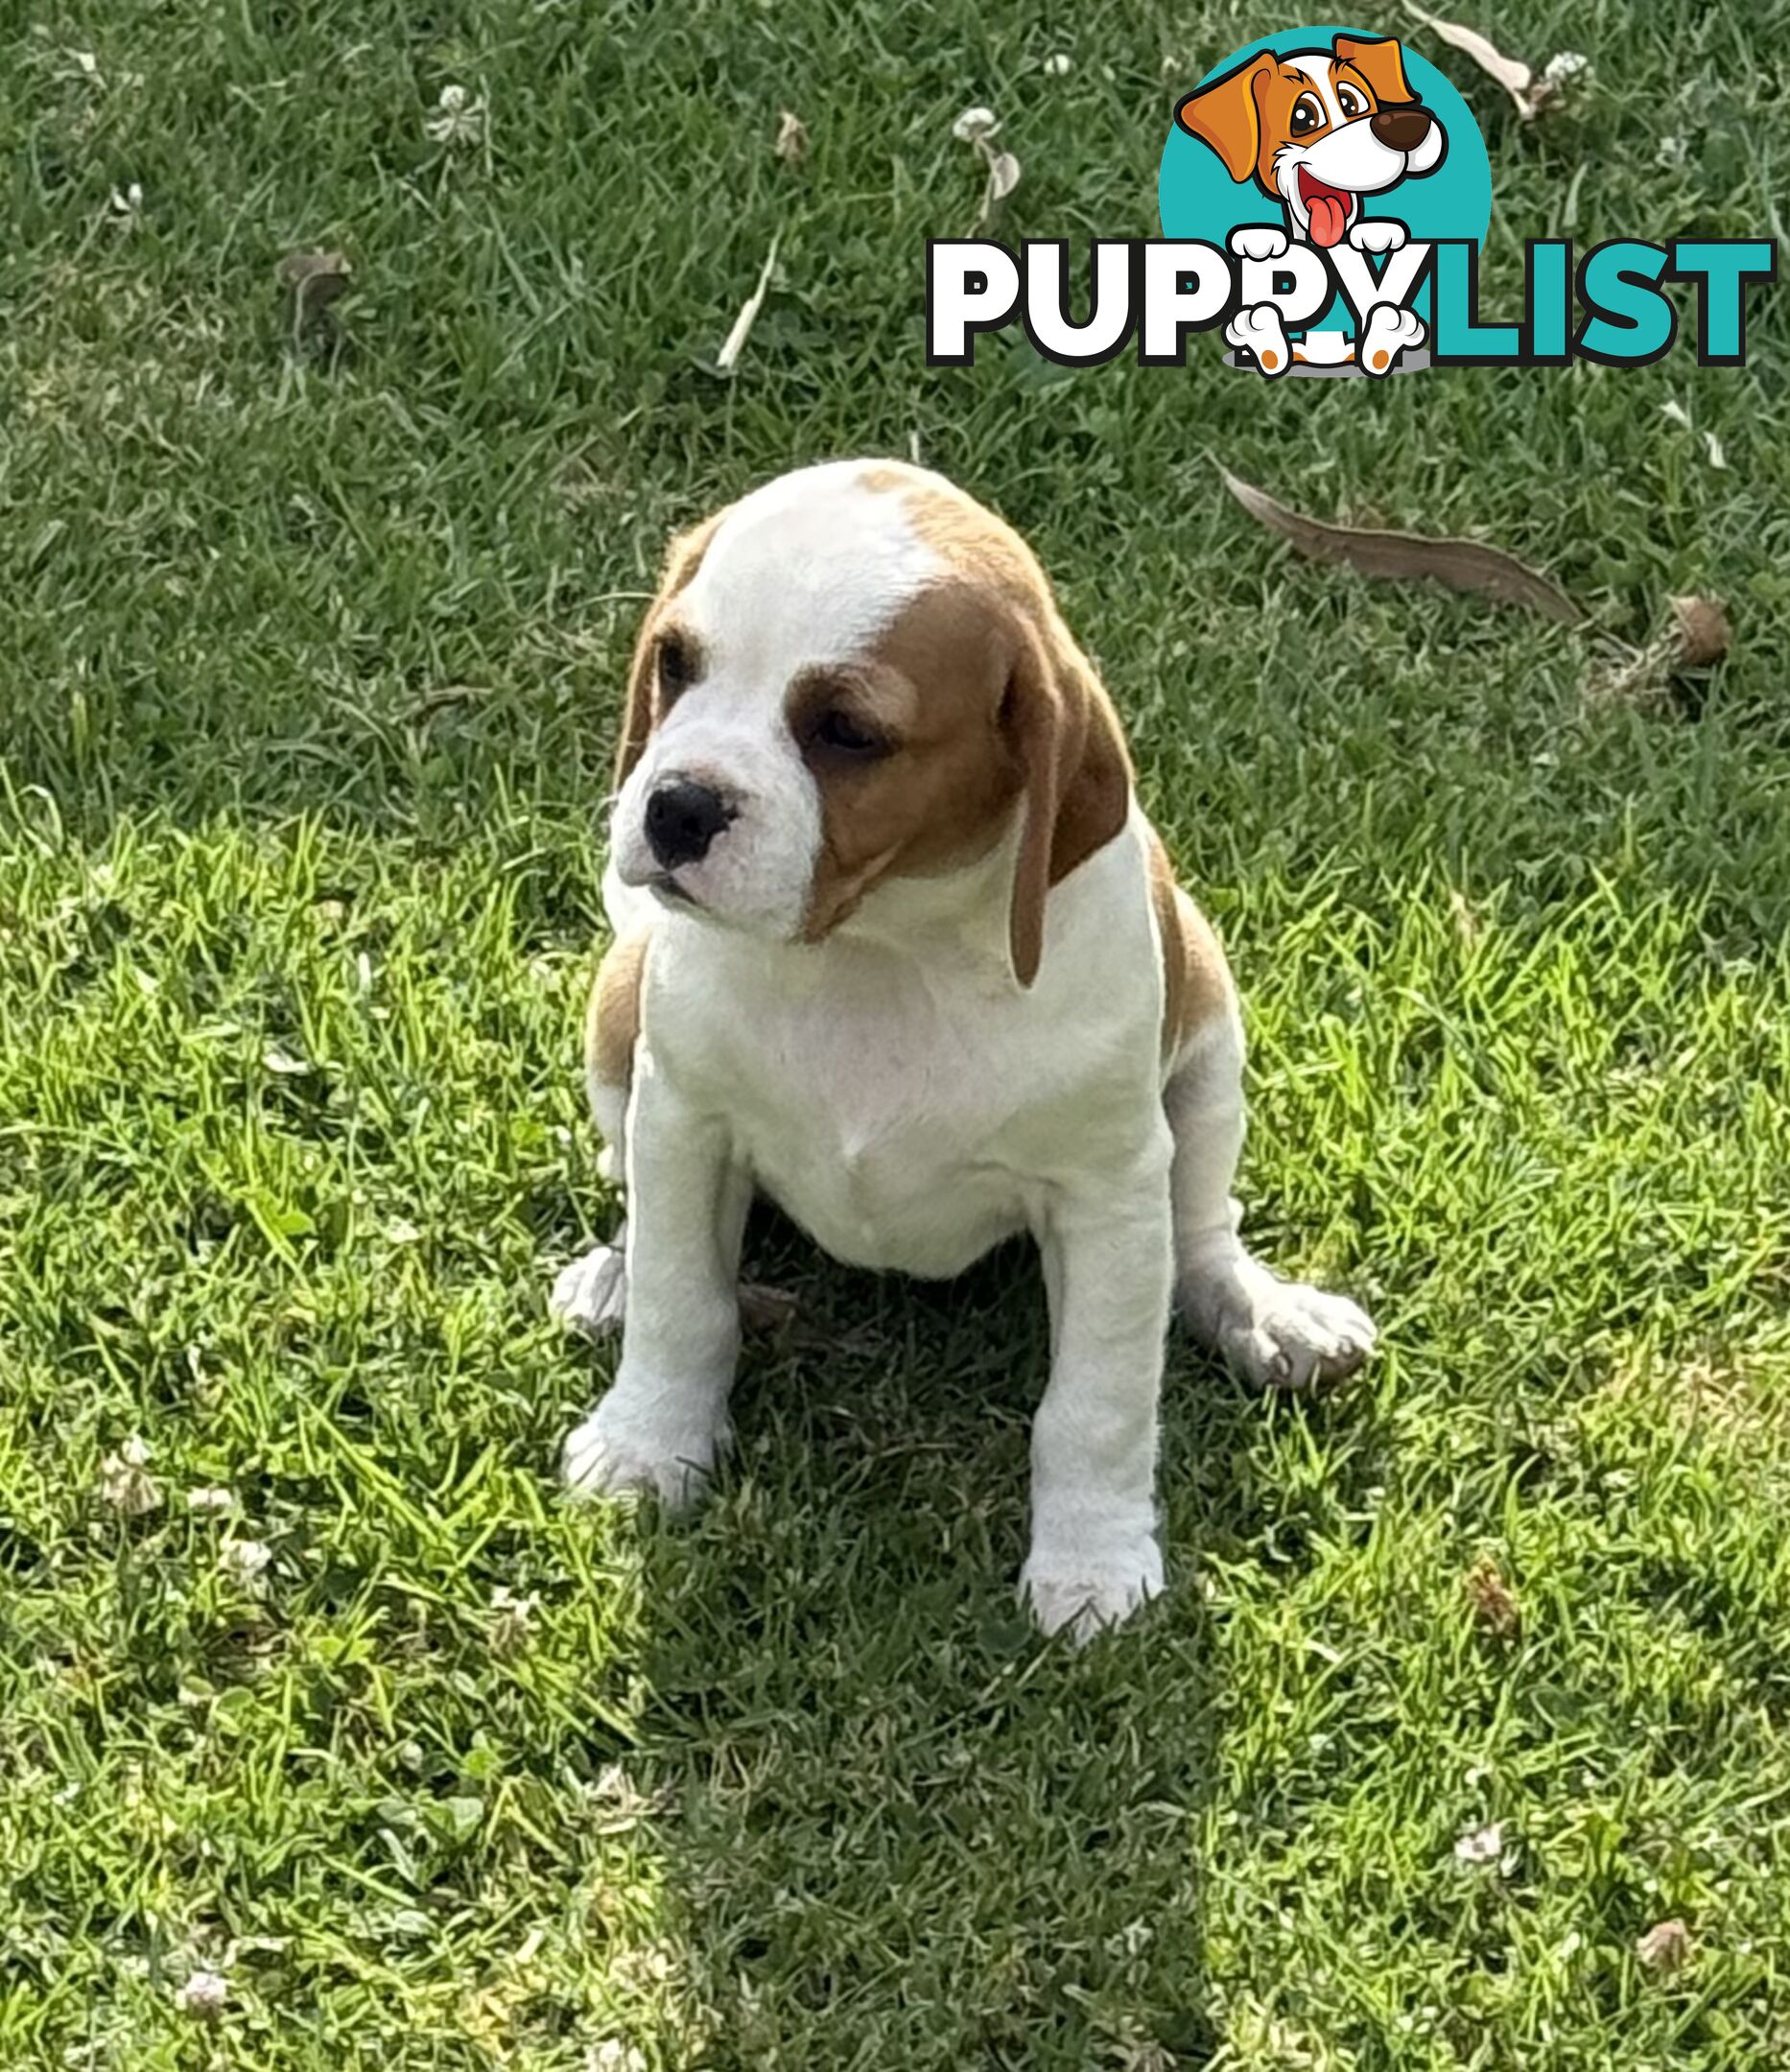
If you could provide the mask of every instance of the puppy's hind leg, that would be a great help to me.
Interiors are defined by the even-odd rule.
[[[1245,1132],[1242,1027],[1233,1003],[1192,1030],[1171,1068],[1163,1098],[1175,1143],[1171,1176],[1177,1311],[1191,1332],[1245,1378],[1260,1386],[1299,1388],[1337,1381],[1358,1368],[1375,1346],[1375,1327],[1351,1299],[1282,1280],[1249,1254],[1237,1234],[1241,1209],[1230,1193]]]
[[[585,1024],[586,1085],[593,1117],[603,1142],[597,1168],[626,1196],[625,1120],[640,1026],[640,996],[649,934],[645,930],[618,939],[601,960],[591,993]],[[549,1309],[573,1330],[596,1336],[620,1327],[625,1314],[626,1285],[625,1252],[626,1221],[624,1217],[608,1242],[598,1245],[559,1272],[549,1298]]]

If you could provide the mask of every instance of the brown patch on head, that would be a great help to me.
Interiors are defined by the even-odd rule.
[[[1285,144],[1312,144],[1337,125],[1311,79],[1286,59],[1317,53],[1261,53],[1182,99],[1175,110],[1177,125],[1213,149],[1236,183],[1253,178],[1263,193],[1282,199],[1273,178],[1274,156]],[[1358,114],[1345,114],[1345,122],[1370,116],[1385,105],[1410,104],[1415,100],[1402,68],[1401,47],[1396,38],[1366,39],[1338,36],[1330,52],[1331,83],[1346,81],[1363,105]]]
[[[847,916],[873,886],[890,876],[932,875],[985,855],[1010,824],[1017,802],[1022,821],[1009,910],[1009,942],[1015,976],[1029,985],[1040,962],[1047,891],[1124,826],[1132,776],[1118,718],[1091,666],[1070,635],[1035,556],[1006,524],[935,477],[889,462],[863,472],[865,487],[902,496],[909,522],[953,573],[913,598],[852,665],[799,676],[789,696],[790,723],[819,785],[824,830],[805,933],[817,941]]]
[[[641,999],[649,931],[644,929],[615,941],[601,962],[590,995],[585,1021],[585,1049],[588,1073],[594,1083],[614,1089],[625,1095],[631,1085],[633,1056],[641,1026]]]
[[[1002,741],[999,713],[1010,665],[1003,624],[986,589],[954,579],[927,589],[907,603],[860,660],[840,669],[804,672],[791,684],[786,707],[792,732],[816,781],[822,808],[821,844],[804,933],[818,941],[852,912],[867,891],[888,876],[934,874],[984,853],[1005,823],[1022,784],[1018,761]],[[838,745],[840,717],[877,745],[868,751]]]
[[[1163,964],[1165,988],[1162,1050],[1165,1061],[1171,1060],[1208,1022],[1230,1011],[1235,992],[1221,946],[1209,921],[1176,882],[1172,863],[1158,834],[1151,828],[1148,842],[1151,894]]]
[[[671,608],[676,597],[694,579],[727,508],[721,509],[670,542],[655,597],[643,620],[630,664],[627,691],[614,782],[618,790],[640,760],[655,723],[664,717],[666,698],[660,681],[661,642],[674,621]],[[690,658],[699,667],[699,655]]]
[[[1347,73],[1369,92],[1371,112],[1387,104],[1409,104],[1417,102],[1403,68],[1401,43],[1396,38],[1361,39],[1339,35],[1333,41],[1332,49],[1338,74]]]

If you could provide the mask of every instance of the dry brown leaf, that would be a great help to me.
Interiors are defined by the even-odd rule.
[[[1656,1924],[1637,1940],[1636,1952],[1638,1959],[1648,1968],[1662,1972],[1673,1972],[1683,1967],[1691,1954],[1691,1936],[1684,1919],[1674,1918]]]
[[[1480,1560],[1464,1579],[1464,1588],[1474,1613],[1480,1624],[1499,1639],[1514,1638],[1520,1630],[1520,1612],[1511,1589],[1492,1559],[1487,1557]]]
[[[1019,182],[1021,173],[1020,162],[1012,153],[1003,151],[993,154],[988,161],[988,182],[985,210],[1005,198],[1013,192]]]
[[[787,164],[798,163],[806,156],[810,137],[806,125],[791,111],[786,109],[781,112],[779,130],[773,147],[775,155]]]
[[[717,355],[715,365],[718,372],[731,372],[743,348],[768,292],[778,254],[780,237],[774,238],[754,290],[742,306],[726,339]]]
[[[1474,541],[1330,525],[1295,512],[1222,467],[1219,471],[1229,491],[1250,515],[1312,559],[1347,565],[1366,575],[1388,579],[1432,578],[1459,591],[1486,596],[1497,601],[1521,605],[1560,624],[1580,624],[1584,617],[1577,605],[1548,580],[1505,553]]]
[[[1725,604],[1721,600],[1705,595],[1673,596],[1669,600],[1674,615],[1681,665],[1692,668],[1708,667],[1725,654],[1731,645],[1731,633]]]
[[[1467,55],[1510,95],[1521,120],[1530,122],[1555,96],[1553,82],[1535,74],[1530,66],[1500,52],[1486,36],[1462,24],[1438,18],[1409,0],[1404,0],[1408,12],[1425,24],[1444,42]]]

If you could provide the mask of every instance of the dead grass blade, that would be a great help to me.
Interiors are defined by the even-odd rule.
[[[1470,540],[1335,526],[1297,513],[1221,466],[1220,473],[1228,490],[1251,516],[1312,559],[1349,566],[1365,575],[1388,580],[1433,579],[1456,590],[1524,607],[1560,624],[1580,624],[1585,617],[1578,606],[1551,582],[1502,551]]]
[[[1463,24],[1438,18],[1409,0],[1405,0],[1406,11],[1430,29],[1443,42],[1464,53],[1509,94],[1522,121],[1531,121],[1557,96],[1553,81],[1537,76],[1529,65],[1499,51],[1486,36]]]
[[[730,331],[716,357],[715,365],[717,371],[726,373],[733,369],[745,344],[766,296],[777,261],[781,234],[774,238],[754,290],[741,309]]]

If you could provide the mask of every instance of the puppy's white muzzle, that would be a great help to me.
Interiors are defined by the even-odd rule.
[[[1300,230],[1315,244],[1337,244],[1357,211],[1354,197],[1387,191],[1408,177],[1419,177],[1432,170],[1441,159],[1445,139],[1441,125],[1431,116],[1423,138],[1410,151],[1399,150],[1373,133],[1372,117],[1361,117],[1331,131],[1309,147],[1284,150],[1276,160],[1274,179]],[[1312,181],[1331,193],[1318,199],[1307,191]],[[1301,186],[1301,169],[1310,177],[1307,186]]]
[[[821,835],[819,799],[813,778],[778,717],[775,727],[755,725],[745,717],[729,723],[697,708],[697,694],[688,694],[660,726],[617,798],[612,827],[612,855],[624,884],[650,887],[674,904],[687,905],[724,922],[787,940],[798,936],[807,913]]]

